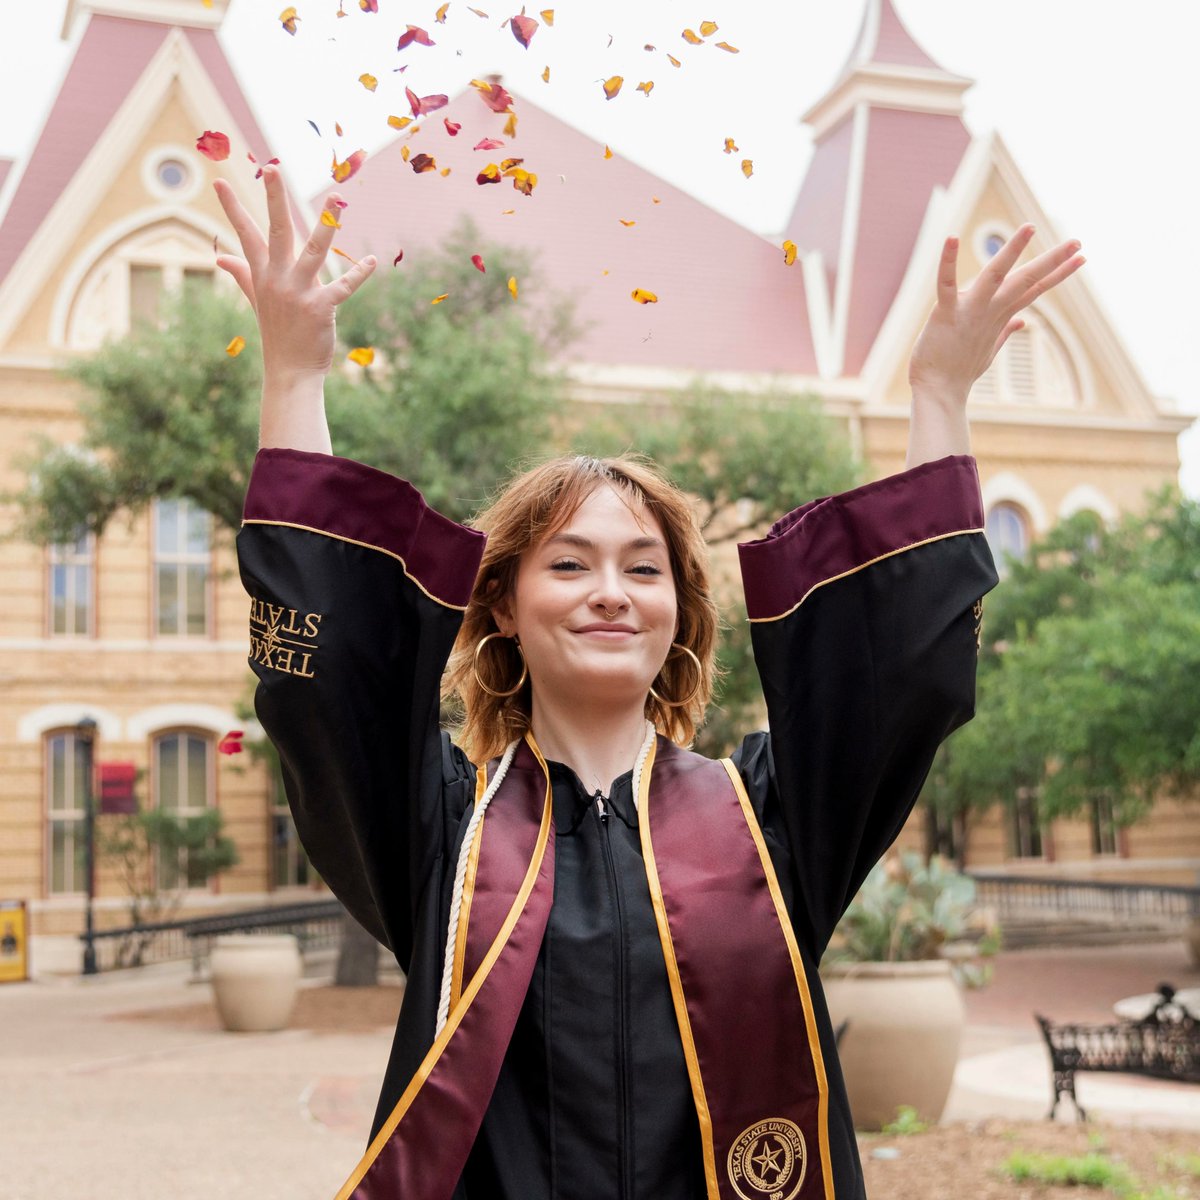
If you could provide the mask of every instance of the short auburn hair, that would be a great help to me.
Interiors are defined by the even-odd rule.
[[[494,697],[480,686],[475,673],[475,649],[483,637],[499,632],[492,610],[515,591],[521,555],[567,524],[587,497],[599,486],[611,485],[637,514],[644,512],[657,519],[668,546],[678,608],[676,641],[691,651],[702,665],[698,687],[695,666],[685,653],[670,654],[654,683],[662,700],[647,696],[646,715],[659,731],[680,745],[690,744],[702,722],[713,692],[719,612],[711,594],[707,547],[688,498],[647,459],[626,454],[614,458],[567,456],[553,459],[514,478],[477,517],[475,524],[488,534],[487,545],[444,679],[443,694],[460,700],[465,714],[460,743],[470,759],[481,764],[501,753],[510,742],[529,730],[531,718],[531,687],[529,679],[511,697]],[[508,668],[496,690],[504,690],[520,677],[523,662],[514,642],[506,638],[492,642]],[[692,696],[686,706],[671,707],[663,701],[683,699]]]

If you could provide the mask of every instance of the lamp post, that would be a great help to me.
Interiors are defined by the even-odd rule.
[[[95,804],[93,783],[94,745],[97,723],[91,717],[83,717],[75,727],[76,736],[83,749],[83,791],[85,826],[86,868],[86,901],[83,964],[83,975],[92,975],[97,973],[94,933],[93,907],[95,891]]]

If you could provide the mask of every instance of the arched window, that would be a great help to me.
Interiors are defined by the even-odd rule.
[[[989,368],[973,387],[972,396],[975,400],[993,404],[1071,408],[1080,407],[1081,395],[1077,374],[1062,340],[1046,321],[1029,309],[1023,315],[1026,327],[1012,334]]]
[[[1030,546],[1029,521],[1023,510],[1011,502],[1003,501],[995,504],[988,510],[985,526],[985,533],[1001,576],[1006,577],[1011,561],[1024,561]]]
[[[182,819],[200,816],[211,806],[214,792],[214,752],[212,736],[195,732],[175,731],[158,735],[153,741],[152,778],[154,804],[161,811]],[[159,885],[166,891],[181,887],[203,887],[206,881],[202,873],[196,871],[184,851],[177,860],[159,859]]]
[[[154,551],[155,630],[157,634],[171,636],[204,636],[208,633],[211,525],[211,516],[189,499],[156,500],[153,511]]]
[[[44,772],[47,816],[47,895],[79,894],[86,891],[85,819],[87,752],[86,744],[71,730],[49,733],[45,739],[45,767]]]

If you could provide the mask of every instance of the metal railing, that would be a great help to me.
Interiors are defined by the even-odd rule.
[[[98,970],[108,970],[191,959],[194,975],[200,975],[211,951],[213,939],[226,933],[291,933],[297,936],[302,953],[336,945],[340,934],[343,909],[336,899],[326,899],[295,904],[233,911],[200,917],[133,925],[97,931],[93,934]]]
[[[977,902],[995,910],[999,919],[1084,919],[1128,924],[1147,923],[1177,926],[1200,917],[1200,887],[1013,875],[966,872],[976,883]]]

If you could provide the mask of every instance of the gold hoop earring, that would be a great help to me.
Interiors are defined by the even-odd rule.
[[[696,685],[685,699],[677,701],[666,700],[651,687],[648,692],[652,698],[667,708],[684,708],[692,704],[700,693],[703,686],[703,667],[697,655],[688,647],[680,643],[672,643],[672,649],[676,649],[687,655],[693,662],[697,675]]]
[[[488,686],[482,679],[478,670],[479,657],[484,646],[493,638],[506,636],[499,632],[494,632],[485,636],[478,642],[473,655],[473,672],[475,680],[480,689],[492,696],[498,698],[504,698],[516,694],[524,684],[528,675],[527,665],[517,639],[513,637],[514,644],[518,654],[521,658],[522,666],[520,677],[514,687],[507,691],[497,691]]]

